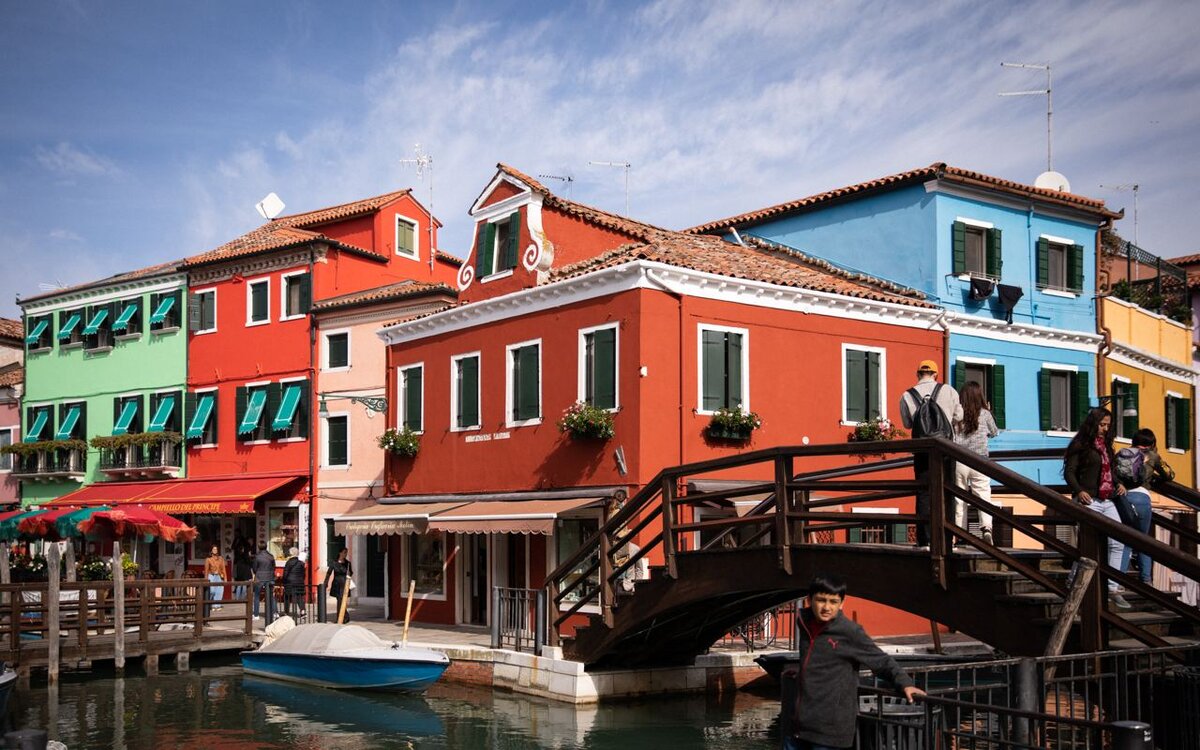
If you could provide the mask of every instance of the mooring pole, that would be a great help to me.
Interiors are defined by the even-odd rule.
[[[45,636],[47,640],[48,677],[49,683],[56,683],[59,677],[60,655],[60,583],[61,551],[56,542],[49,545],[47,565],[48,585],[45,603],[46,607],[46,621],[47,631]],[[81,627],[86,627],[86,623],[81,623]]]
[[[125,624],[124,579],[120,542],[114,542],[111,566],[113,585],[113,601],[114,613],[113,617],[114,629],[114,665],[117,670],[123,671],[125,664]]]

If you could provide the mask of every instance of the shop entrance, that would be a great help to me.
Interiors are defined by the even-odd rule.
[[[485,625],[487,621],[487,610],[489,585],[487,544],[488,536],[481,534],[460,534],[463,558],[463,587],[462,620],[465,624]]]
[[[385,580],[387,560],[387,536],[369,535],[365,537],[365,564],[363,568],[365,575],[365,597],[382,598],[385,594]]]

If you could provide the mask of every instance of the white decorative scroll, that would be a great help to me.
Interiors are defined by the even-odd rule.
[[[525,270],[532,271],[537,267],[541,257],[541,250],[536,243],[530,243],[525,250],[522,260]]]
[[[461,291],[466,289],[473,282],[475,273],[472,261],[473,255],[465,260],[458,273],[458,289]]]

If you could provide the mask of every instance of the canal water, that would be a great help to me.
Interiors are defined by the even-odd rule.
[[[138,750],[224,750],[428,748],[530,750],[580,748],[599,750],[670,750],[684,748],[764,750],[777,747],[778,698],[741,692],[720,700],[704,696],[664,697],[589,706],[575,706],[511,693],[451,684],[436,683],[423,695],[355,693],[303,687],[244,675],[236,659],[193,659],[191,670],[143,676],[134,665],[122,678],[110,670],[68,674],[53,688],[36,680],[30,688],[14,690],[7,719],[9,728],[55,728],[50,734],[72,750],[103,748]]]

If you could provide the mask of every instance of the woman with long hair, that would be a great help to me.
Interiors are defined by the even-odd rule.
[[[1068,446],[1064,458],[1063,476],[1072,493],[1074,501],[1106,516],[1117,523],[1121,523],[1121,518],[1114,501],[1125,494],[1125,488],[1117,481],[1113,472],[1113,452],[1112,414],[1107,408],[1100,407],[1091,409]],[[1108,543],[1108,566],[1120,571],[1124,545],[1109,536]],[[1119,608],[1126,609],[1131,606],[1119,592],[1117,581],[1108,579],[1108,589],[1111,601]]]
[[[974,381],[967,383],[960,392],[960,400],[963,411],[962,419],[954,423],[954,442],[984,457],[989,455],[989,439],[997,436],[999,431],[994,419],[984,399],[982,387]],[[959,487],[970,491],[986,502],[997,505],[992,499],[990,478],[985,475],[959,462],[956,467],[956,483]],[[992,529],[992,515],[979,510],[980,537],[988,544],[994,544]],[[955,524],[962,528],[967,528],[966,515],[966,504],[962,500],[955,498]]]

